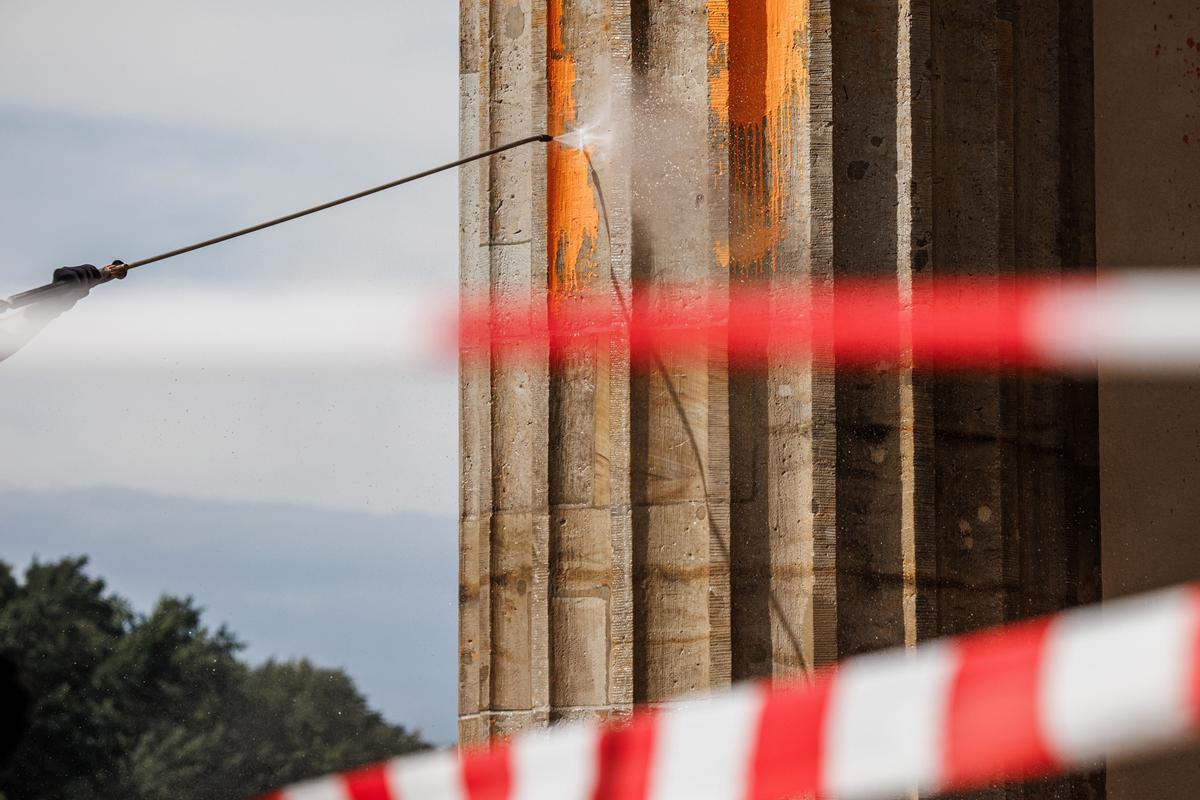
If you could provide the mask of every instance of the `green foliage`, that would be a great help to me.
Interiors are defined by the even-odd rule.
[[[309,777],[350,768],[426,747],[418,735],[388,723],[370,708],[344,671],[319,669],[305,660],[249,667],[236,658],[242,644],[224,627],[212,632],[202,624],[201,610],[190,601],[164,596],[150,615],[136,615],[124,600],[106,591],[104,581],[86,575],[86,558],[30,566],[22,582],[0,561],[0,651],[21,664],[36,699],[33,726],[9,769],[0,778],[0,798],[7,800],[94,800],[117,797],[138,800],[234,800]]]

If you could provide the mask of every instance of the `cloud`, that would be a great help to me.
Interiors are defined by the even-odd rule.
[[[408,370],[363,357],[381,346],[359,335],[373,330],[394,344],[407,312],[385,302],[409,285],[452,292],[457,282],[457,182],[450,174],[142,271],[86,301],[19,356],[0,365],[0,498],[6,513],[3,553],[12,559],[90,551],[115,588],[146,604],[158,591],[192,592],[252,642],[251,656],[307,654],[326,664],[344,663],[394,720],[419,723],[442,742],[453,737],[455,542],[452,522],[457,503],[457,382],[453,371]],[[405,175],[455,156],[457,149],[457,5],[449,0],[206,0],[110,0],[3,0],[0,14],[0,297],[44,283],[55,265],[134,260]],[[429,511],[445,525],[416,535],[385,512]],[[371,313],[355,320],[339,287],[371,287]],[[355,321],[352,336],[312,357],[322,334],[340,321]],[[236,343],[259,338],[258,359],[227,359]],[[305,355],[282,367],[266,358],[284,344]],[[104,348],[118,330],[141,355]],[[12,490],[48,492],[24,506]],[[286,511],[263,510],[264,502],[295,506]]]
[[[454,514],[457,494],[457,354],[450,336],[454,297],[430,290],[365,288],[353,292],[311,286],[265,294],[252,288],[176,291],[129,283],[101,286],[0,366],[0,432],[7,456],[0,464],[0,486],[34,489],[88,487],[101,483],[195,497],[303,503],[341,509],[408,510]]]
[[[336,508],[453,512],[456,504],[456,387],[453,372],[400,371],[407,310],[380,302],[413,285],[452,291],[457,282],[457,178],[450,174],[137,272],[116,290],[108,287],[50,328],[27,352],[0,366],[0,425],[10,457],[0,471],[0,486],[39,488],[107,483],[199,497],[302,502]],[[55,265],[137,259],[413,172],[456,152],[457,13],[453,4],[418,0],[357,0],[353,2],[122,0],[97,5],[57,0],[6,0],[0,8],[0,296],[44,283]],[[374,311],[355,318],[340,287],[370,285]],[[299,355],[285,369],[267,364],[283,344]],[[238,343],[257,342],[257,358],[231,358]],[[121,336],[140,356],[112,345]]]
[[[430,164],[412,151],[353,147],[339,141],[279,143],[183,130],[13,111],[0,108],[0,234],[5,246],[1,277],[10,288],[4,294],[44,281],[54,265],[124,260],[133,261],[356,191],[424,168]],[[407,278],[449,287],[456,285],[458,237],[456,175],[448,173],[154,267],[136,276],[136,281],[165,286],[175,282],[212,285],[232,281],[266,284],[318,278],[331,284],[357,277],[381,282]],[[438,155],[451,158],[452,146]]]
[[[140,258],[409,174],[457,155],[457,10],[453,3],[422,0],[279,0],[188,2],[181,0],[121,0],[100,4],[60,0],[8,0],[0,5],[0,236],[6,247],[1,276],[17,290],[58,264]],[[190,257],[155,272],[155,282],[245,280],[269,283],[297,275],[416,275],[451,286],[457,273],[457,181],[453,173]]]
[[[0,366],[0,440],[5,441],[5,457],[0,464],[0,487],[35,489],[88,487],[104,484],[203,498],[300,503],[337,509],[388,511],[410,510],[453,515],[457,506],[457,388],[454,374],[315,370],[265,371],[255,367],[217,368],[169,366],[147,371],[45,372],[6,362]]]
[[[76,0],[6,0],[0,13],[0,104],[229,131],[266,133],[273,136],[320,133],[426,146],[439,140],[438,130],[452,129],[457,112],[457,48],[453,43],[457,20],[455,3],[424,0],[356,0],[349,2],[262,0],[249,4],[235,0],[113,0],[103,3],[81,3]]]

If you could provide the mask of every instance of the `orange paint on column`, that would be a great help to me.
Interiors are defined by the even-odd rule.
[[[725,268],[729,268],[731,256],[728,242],[721,239],[716,239],[713,248],[715,261],[721,266]]]
[[[706,5],[709,37],[708,73],[710,107],[712,111],[723,124],[729,120],[729,94],[730,90],[728,62],[729,32],[729,0],[708,0]]]
[[[775,269],[774,253],[786,212],[793,149],[794,119],[807,106],[809,82],[807,36],[808,0],[729,0],[729,80],[731,231],[730,262],[745,273],[757,262],[770,262],[771,270]]]
[[[766,113],[765,90],[767,62],[766,35],[766,5],[769,0],[732,0],[732,5],[729,14],[731,89],[729,114],[734,124],[744,126],[760,124]]]
[[[710,111],[720,127],[727,127],[729,120],[729,67],[728,63],[729,41],[729,0],[707,0],[706,8],[708,29],[708,76]],[[730,259],[728,239],[723,235],[717,235],[713,242],[713,253],[716,263],[723,268],[728,268]],[[713,175],[714,182],[725,179],[724,169]]]
[[[586,153],[553,141],[548,147],[547,196],[547,219],[550,293],[552,298],[581,289],[584,281],[596,273],[600,221]],[[577,76],[575,59],[565,45],[563,0],[549,0],[547,10],[548,50],[547,62],[548,84],[548,133],[558,136],[575,128],[578,122],[575,95]]]

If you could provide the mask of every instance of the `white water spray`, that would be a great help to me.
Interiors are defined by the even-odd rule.
[[[555,141],[571,149],[587,152],[590,156],[600,151],[606,151],[611,148],[614,137],[613,132],[609,126],[591,123],[579,126],[556,137]]]

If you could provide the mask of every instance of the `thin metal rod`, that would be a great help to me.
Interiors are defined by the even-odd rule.
[[[521,139],[371,188],[277,218],[124,265],[125,271],[148,265],[218,244],[310,215],[381,192],[514,149],[538,142],[547,143],[554,140],[549,134],[540,134]],[[7,301],[0,300],[0,311],[6,306],[13,309],[30,304],[47,295],[63,290],[63,286],[56,282],[11,296]]]
[[[134,269],[211,246],[313,214],[454,168],[533,143],[554,141],[549,134],[539,134],[506,144],[384,184],[315,206],[194,244],[163,253],[128,264],[127,269]]]

